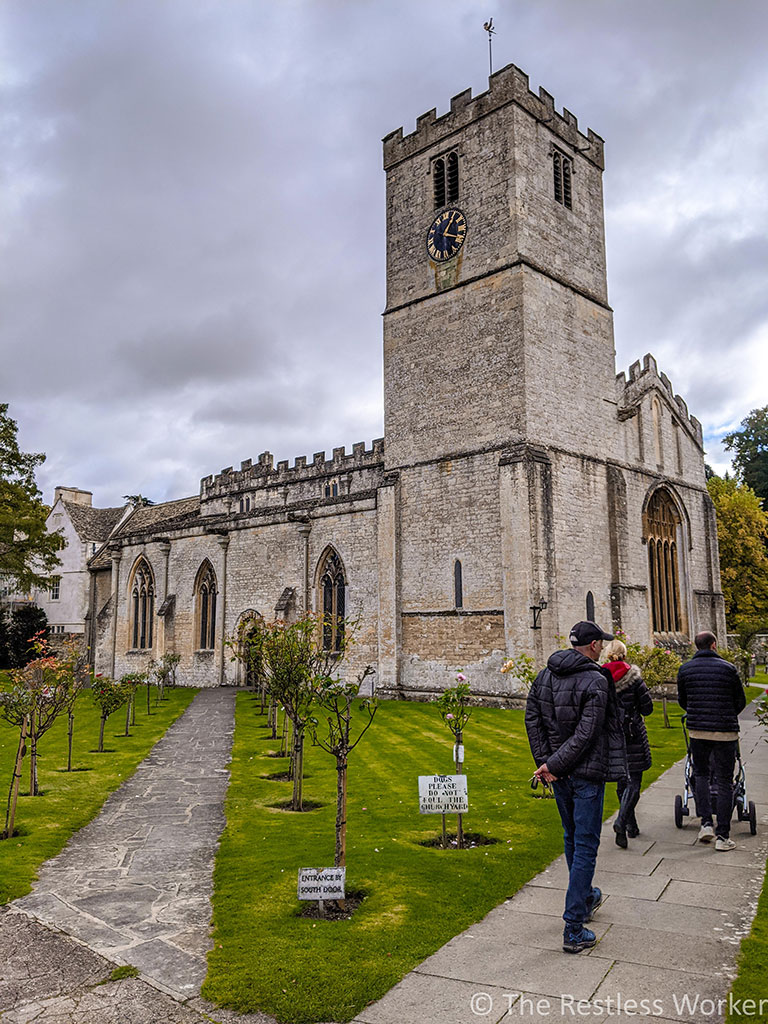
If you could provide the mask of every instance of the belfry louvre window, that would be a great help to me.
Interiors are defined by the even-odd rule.
[[[322,646],[325,651],[341,652],[343,646],[345,623],[345,591],[346,583],[342,564],[338,554],[331,548],[324,558],[320,578],[320,596],[322,604]]]
[[[141,557],[134,570],[130,592],[131,596],[131,633],[133,649],[151,649],[153,642],[153,627],[155,590],[154,579],[151,568],[145,559]]]
[[[654,494],[647,509],[645,526],[648,552],[650,592],[653,632],[678,632],[682,630],[679,581],[678,544],[678,529],[680,525],[680,517],[670,495],[663,488]]]
[[[553,149],[552,157],[553,163],[553,173],[554,195],[555,201],[572,210],[572,188],[573,166],[572,159],[557,149]]]
[[[195,594],[197,613],[197,634],[199,650],[210,650],[215,647],[216,609],[217,590],[215,573],[210,563],[205,561],[199,570],[195,587]]]
[[[458,202],[459,196],[459,157],[455,150],[439,158],[432,164],[434,204],[434,209],[439,209],[450,203]]]

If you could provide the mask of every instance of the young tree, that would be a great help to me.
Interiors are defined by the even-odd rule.
[[[9,724],[16,725],[20,731],[20,735],[11,783],[7,799],[4,830],[0,835],[0,839],[6,839],[13,836],[17,803],[24,757],[26,753],[26,742],[32,705],[31,693],[24,687],[14,686],[9,690],[0,694],[0,713]]]
[[[362,699],[357,709],[367,716],[358,727],[356,737],[352,728],[353,702],[358,697],[363,681],[375,671],[371,666],[367,666],[354,683],[345,684],[328,677],[319,683],[316,695],[317,704],[325,721],[327,732],[321,736],[321,721],[315,717],[309,719],[314,741],[336,759],[337,781],[336,834],[334,866],[338,867],[346,865],[347,766],[349,754],[359,743],[372,723],[377,709],[377,700],[373,697]]]
[[[12,670],[11,677],[13,698],[3,702],[2,713],[7,720],[22,728],[29,740],[30,764],[30,796],[39,796],[37,765],[39,740],[51,727],[59,715],[66,709],[73,680],[74,659],[65,657],[60,659],[50,655],[44,636],[37,636],[31,646],[36,657],[23,668]],[[22,722],[20,708],[24,709]]]
[[[734,453],[733,463],[738,479],[751,488],[763,502],[763,508],[768,510],[768,404],[764,407],[752,410],[748,416],[741,421],[741,428],[726,435],[723,439],[725,449]]]
[[[107,677],[97,675],[94,680],[92,690],[92,695],[94,702],[99,708],[101,713],[98,752],[104,752],[104,732],[106,721],[110,715],[125,705],[129,697],[127,690],[119,683]]]
[[[45,455],[41,453],[24,453],[18,448],[17,423],[8,416],[8,405],[0,402],[0,576],[12,581],[20,591],[48,588],[59,562],[58,553],[66,544],[60,532],[49,533],[45,526],[49,509],[43,503],[35,479],[35,469],[45,461]]]
[[[147,674],[143,672],[135,672],[121,676],[120,683],[127,695],[126,707],[125,736],[129,736],[129,728],[131,724],[135,724],[135,704],[136,694],[139,687],[144,684],[147,678]]]
[[[761,500],[750,487],[733,479],[714,477],[707,484],[716,511],[720,557],[721,579],[727,620],[732,631],[738,634],[740,647],[747,648],[753,636],[768,626],[768,511],[761,507]]]
[[[471,716],[471,694],[470,687],[463,673],[459,673],[456,677],[457,683],[455,687],[446,689],[437,700],[438,709],[444,722],[454,736],[454,760],[456,774],[463,774],[463,732]],[[457,838],[457,845],[459,849],[463,848],[463,815],[458,813]],[[445,846],[445,818],[443,814],[443,841]]]
[[[154,660],[150,662],[150,667],[155,677],[158,688],[158,700],[164,700],[164,690],[166,685],[173,687],[176,685],[176,671],[181,659],[181,655],[173,652],[165,652],[158,661]]]

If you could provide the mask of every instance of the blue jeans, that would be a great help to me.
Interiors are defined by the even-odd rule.
[[[592,885],[601,833],[605,783],[592,782],[575,777],[567,777],[553,782],[554,792],[564,831],[564,850],[569,872],[569,880],[563,917],[567,924],[580,928],[588,916],[592,899]]]

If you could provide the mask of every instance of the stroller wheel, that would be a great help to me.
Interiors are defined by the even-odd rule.
[[[678,794],[676,794],[674,802],[674,818],[676,827],[680,829],[683,827],[683,808],[682,797]]]
[[[749,815],[750,831],[751,835],[755,835],[757,831],[756,810],[755,805],[753,801],[749,801]]]

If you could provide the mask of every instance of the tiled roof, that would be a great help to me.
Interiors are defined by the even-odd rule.
[[[200,506],[200,497],[196,496],[153,505],[141,506],[136,509],[125,523],[117,532],[116,536],[121,537],[140,533],[151,532],[170,526],[180,520],[187,520],[199,514]]]
[[[103,542],[107,539],[125,511],[125,507],[107,508],[99,509],[71,502],[63,501],[64,506],[76,532],[81,540],[85,542]]]

